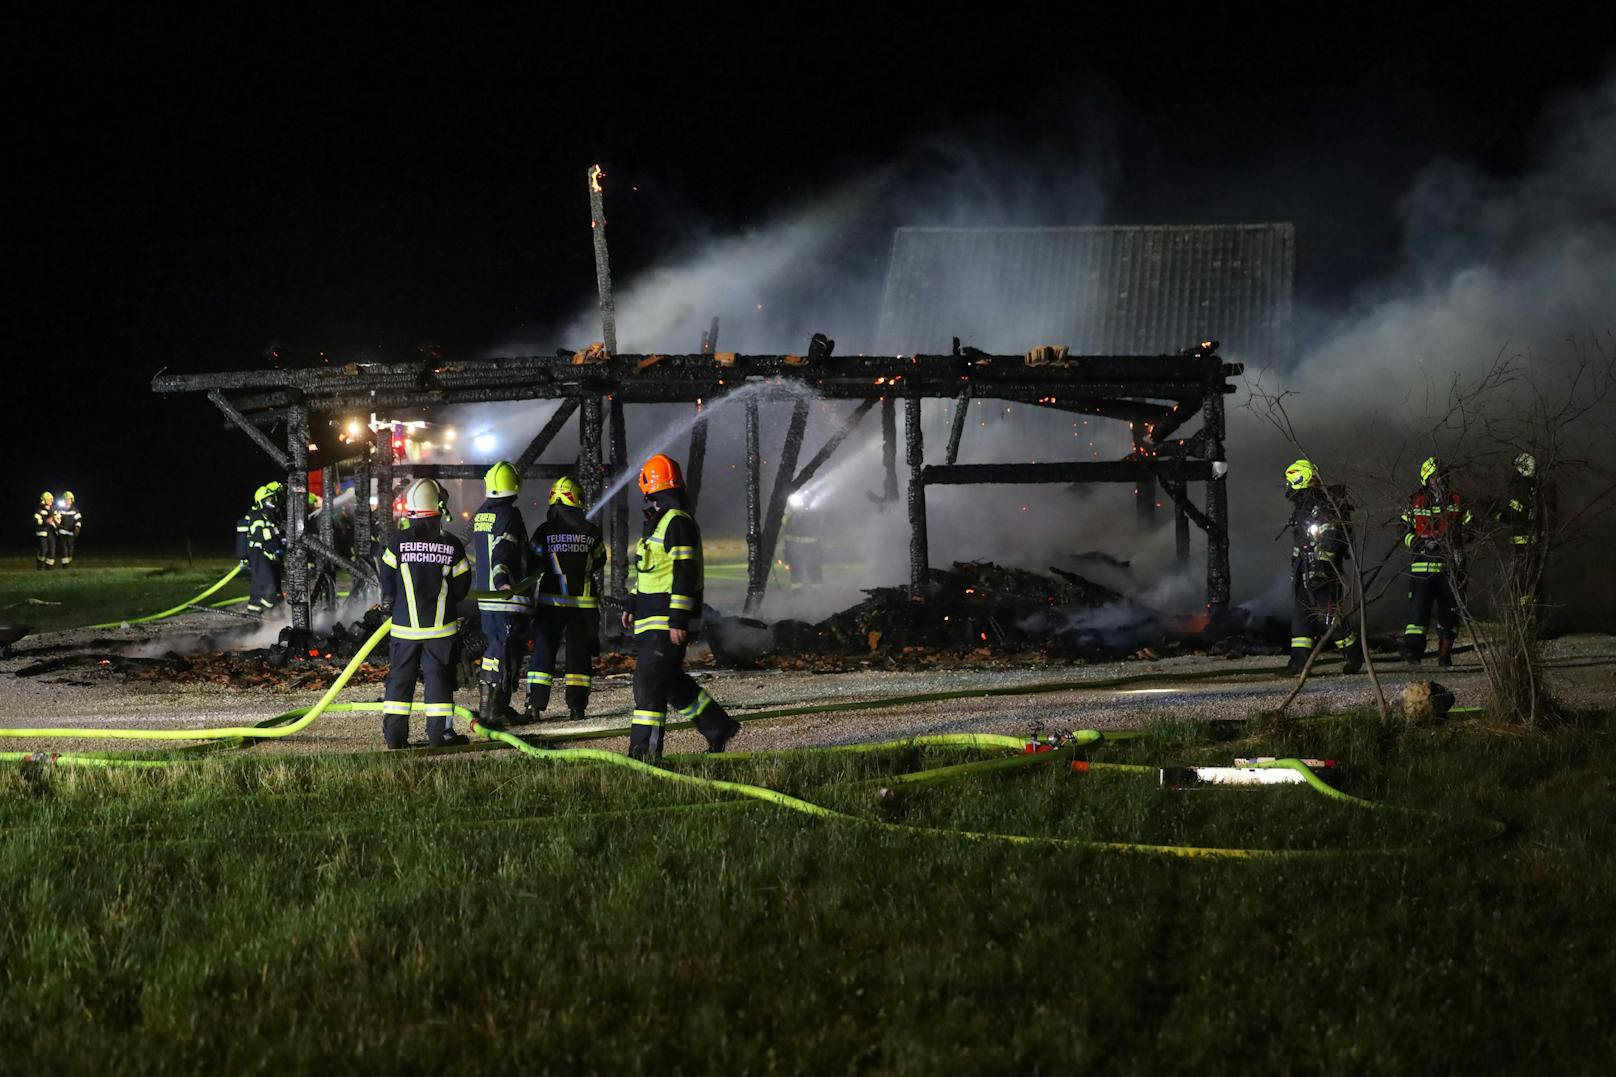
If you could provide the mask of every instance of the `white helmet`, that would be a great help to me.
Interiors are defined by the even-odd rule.
[[[441,515],[442,505],[446,498],[442,489],[435,480],[422,478],[414,481],[408,489],[405,496],[405,510],[411,517]]]
[[[1517,471],[1523,477],[1530,478],[1535,475],[1536,467],[1536,460],[1534,455],[1530,453],[1522,453],[1516,457],[1514,464]]]

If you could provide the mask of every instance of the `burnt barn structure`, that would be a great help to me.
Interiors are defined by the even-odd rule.
[[[493,461],[449,465],[395,460],[391,438],[377,437],[348,461],[359,491],[379,491],[357,499],[351,559],[339,552],[333,540],[331,507],[311,519],[307,502],[311,424],[359,412],[415,411],[482,402],[544,400],[561,403],[515,462],[525,479],[577,474],[592,505],[634,463],[627,458],[624,404],[659,403],[699,408],[743,387],[758,386],[744,398],[748,610],[763,598],[789,495],[811,479],[870,412],[879,408],[884,441],[885,497],[898,497],[897,406],[903,404],[912,597],[923,600],[928,580],[926,488],[937,485],[1115,483],[1158,486],[1176,505],[1179,559],[1188,559],[1191,523],[1207,535],[1207,611],[1216,617],[1230,599],[1227,500],[1224,483],[1225,397],[1243,366],[1222,360],[1215,341],[1204,341],[1175,354],[1084,355],[1052,343],[1021,354],[990,354],[954,341],[944,354],[838,356],[824,335],[816,335],[806,355],[748,355],[716,352],[717,320],[698,353],[617,355],[598,344],[577,353],[467,361],[427,358],[409,362],[156,376],[154,392],[201,394],[288,474],[286,589],[295,629],[308,629],[319,578],[345,568],[361,592],[376,579],[372,553],[393,526],[393,492],[411,478],[480,479]],[[974,400],[996,400],[1131,423],[1133,449],[1120,459],[1056,462],[957,463],[968,408]],[[602,513],[612,551],[607,600],[626,596],[631,512],[627,490]],[[801,464],[810,403],[804,387],[826,401],[859,401],[848,418]],[[761,445],[761,409],[772,402],[791,407],[783,442],[765,498]],[[944,451],[928,458],[921,421],[922,400],[948,401],[953,415]],[[692,498],[700,499],[708,420],[701,418],[693,425],[685,468]],[[543,461],[548,445],[576,415],[580,450],[575,460]],[[324,467],[326,489],[335,489],[335,468]]]

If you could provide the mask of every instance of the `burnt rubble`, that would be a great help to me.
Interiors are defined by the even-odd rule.
[[[1008,657],[1108,661],[1130,658],[1151,659],[1189,653],[1235,656],[1281,653],[1284,627],[1256,621],[1239,608],[1212,624],[1207,618],[1165,614],[1072,572],[1052,568],[1045,574],[980,562],[956,563],[949,570],[930,569],[926,600],[911,602],[908,587],[870,589],[865,600],[814,624],[790,619],[772,623],[707,611],[705,636],[717,665],[737,668],[835,666],[815,659],[875,657],[918,666],[935,665],[947,657],[974,663]]]

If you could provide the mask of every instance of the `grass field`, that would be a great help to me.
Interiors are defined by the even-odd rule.
[[[866,781],[962,758],[938,751],[772,757],[679,765],[790,791],[864,817],[931,826],[1170,843],[1353,850],[1412,845],[1430,852],[1217,863],[980,842],[815,819],[757,803],[712,807],[709,795],[608,768],[554,766],[503,753],[437,760],[232,758],[158,772],[0,769],[0,892],[7,902],[0,941],[0,1069],[12,1072],[313,1072],[336,1068],[394,1072],[824,1073],[1311,1072],[1610,1072],[1616,1061],[1609,997],[1616,982],[1616,836],[1611,825],[1611,725],[1530,737],[1467,723],[1423,733],[1390,732],[1362,717],[1311,725],[1279,739],[1209,743],[1206,730],[1162,724],[1145,742],[1097,750],[1093,758],[1158,762],[1224,761],[1253,751],[1350,759],[1349,792],[1444,813],[1440,821],[1351,808],[1303,789],[1167,791],[1137,777],[1036,767],[877,798]],[[1506,837],[1468,847],[1479,813],[1509,823]]]
[[[236,563],[232,558],[199,557],[190,562],[183,556],[90,554],[76,560],[68,570],[36,571],[33,555],[0,557],[0,624],[27,624],[40,631],[77,627],[165,610],[196,595],[216,581]],[[248,593],[244,572],[213,597],[210,602]]]

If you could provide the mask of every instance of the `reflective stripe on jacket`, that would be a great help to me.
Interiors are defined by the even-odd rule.
[[[689,513],[681,509],[666,509],[657,518],[637,547],[634,613],[636,634],[648,631],[686,628],[691,621],[699,618],[702,607],[703,571],[699,528]]]

